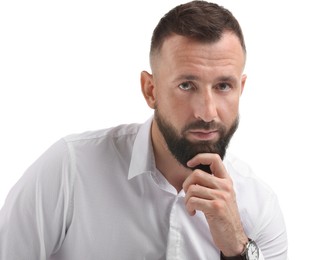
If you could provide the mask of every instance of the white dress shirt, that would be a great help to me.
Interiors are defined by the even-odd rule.
[[[0,260],[7,260],[99,260],[103,259],[114,260],[157,260],[161,259],[208,260],[220,260],[220,253],[213,242],[204,213],[198,212],[193,217],[187,213],[184,203],[184,190],[178,193],[156,168],[150,134],[151,119],[142,125],[133,124],[92,132],[88,132],[63,138],[46,151],[27,171],[10,192],[4,206],[0,212]],[[283,260],[287,258],[287,240],[285,226],[280,208],[275,194],[253,174],[248,166],[232,156],[228,154],[224,161],[226,167],[233,180],[242,221],[246,234],[257,243],[261,251],[261,259]]]

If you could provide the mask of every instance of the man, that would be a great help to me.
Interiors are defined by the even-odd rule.
[[[162,18],[153,33],[150,55],[152,74],[145,71],[141,72],[141,88],[147,103],[154,111],[154,116],[144,124],[124,125],[109,129],[69,136],[57,142],[32,165],[10,193],[0,215],[0,260],[35,259],[63,260],[68,259],[256,259],[287,259],[287,239],[283,218],[275,194],[256,177],[244,163],[226,153],[226,148],[238,125],[238,104],[246,81],[243,71],[245,65],[246,49],[241,29],[237,21],[227,9],[199,0],[175,7]]]

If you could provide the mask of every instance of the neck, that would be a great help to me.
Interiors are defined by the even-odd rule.
[[[163,175],[172,186],[179,192],[182,190],[182,186],[184,181],[188,177],[192,170],[187,169],[178,162],[174,157],[169,150],[165,141],[157,125],[155,119],[152,124],[151,134],[156,165],[157,168]]]

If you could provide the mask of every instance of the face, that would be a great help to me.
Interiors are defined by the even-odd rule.
[[[239,99],[245,83],[246,77],[242,74],[245,61],[245,56],[238,39],[234,34],[226,32],[218,42],[210,44],[202,43],[177,35],[170,36],[164,43],[161,50],[152,60],[152,67],[153,75],[144,72],[141,79],[143,93],[150,107],[155,109],[154,133],[153,138],[163,140],[155,140],[166,144],[171,152],[179,162],[186,166],[187,161],[198,153],[217,153],[223,158],[230,139],[237,128],[238,122],[238,115]]]

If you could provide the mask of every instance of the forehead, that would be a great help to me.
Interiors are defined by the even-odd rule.
[[[164,66],[167,69],[171,69],[182,68],[182,66],[189,67],[196,67],[203,66],[206,68],[225,66],[229,66],[241,71],[242,73],[245,62],[245,54],[238,38],[235,34],[229,32],[225,32],[219,41],[212,43],[199,42],[195,40],[179,35],[172,35],[165,40],[160,51],[156,55],[153,60],[153,67],[161,70]]]

